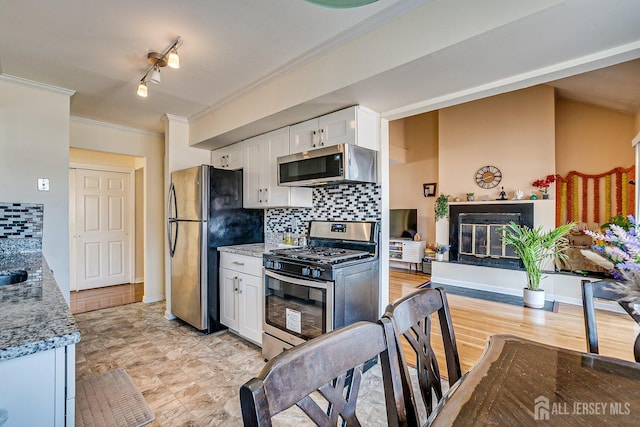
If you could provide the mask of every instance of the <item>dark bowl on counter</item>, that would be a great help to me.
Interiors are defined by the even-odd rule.
[[[8,285],[13,284],[20,283],[26,281],[28,277],[27,271],[23,270],[13,270],[9,271],[0,271],[0,286]]]

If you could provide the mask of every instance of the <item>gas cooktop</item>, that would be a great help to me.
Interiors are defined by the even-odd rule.
[[[310,260],[331,263],[336,263],[360,258],[374,256],[371,253],[364,251],[330,247],[301,247],[299,248],[293,248],[281,249],[272,251],[273,254],[277,255],[283,259]]]

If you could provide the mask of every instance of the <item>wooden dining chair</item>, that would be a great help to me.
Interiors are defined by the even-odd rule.
[[[449,386],[453,385],[461,376],[461,368],[445,290],[439,286],[438,288],[426,288],[389,304],[383,317],[391,321],[395,332],[401,366],[403,391],[408,420],[411,425],[419,425],[419,412],[417,402],[422,401],[427,417],[433,412],[434,395],[438,403],[443,396],[439,366],[431,344],[431,315],[437,312],[444,346]],[[414,395],[409,370],[408,357],[402,344],[403,336],[409,344],[415,355],[417,374],[421,399]]]
[[[356,406],[364,363],[379,356],[381,362],[388,426],[407,426],[397,352],[391,324],[386,320],[377,322],[358,322],[320,336],[286,351],[271,359],[258,376],[245,383],[240,390],[240,397],[244,426],[271,426],[271,418],[296,404],[317,426],[334,426],[338,425],[355,426],[361,425],[356,416]],[[325,401],[320,401],[325,410],[310,395],[318,399],[317,390]]]
[[[587,348],[589,353],[599,354],[598,338],[595,313],[594,298],[598,298],[616,302],[640,325],[640,314],[634,312],[634,307],[632,303],[622,300],[622,295],[614,290],[612,286],[612,282],[604,281],[596,281],[582,280],[582,292],[584,319],[586,335]],[[640,333],[636,338],[634,344],[634,355],[636,362],[640,362]]]

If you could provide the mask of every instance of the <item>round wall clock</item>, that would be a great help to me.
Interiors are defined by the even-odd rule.
[[[494,166],[488,165],[482,167],[477,171],[476,176],[476,181],[477,185],[483,188],[488,189],[496,187],[500,183],[502,178],[502,174],[500,170]]]

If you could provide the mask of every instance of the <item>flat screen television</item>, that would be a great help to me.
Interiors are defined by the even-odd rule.
[[[390,228],[390,238],[407,238],[412,239],[417,232],[417,209],[390,209],[390,218],[389,222]]]

